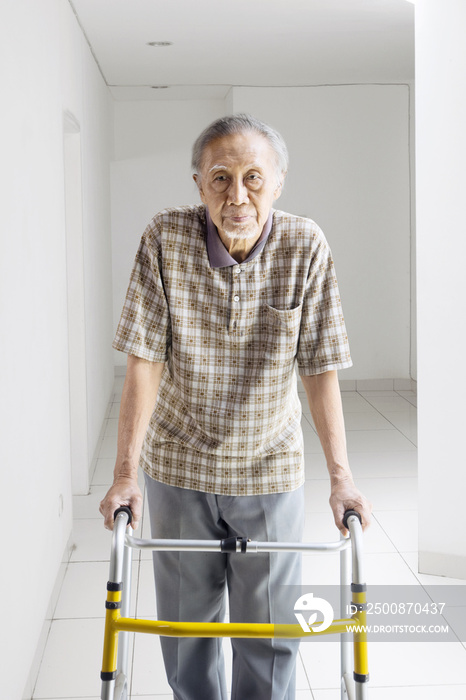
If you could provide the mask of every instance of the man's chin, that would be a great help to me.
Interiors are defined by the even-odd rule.
[[[234,240],[244,240],[253,239],[257,238],[259,233],[257,227],[243,226],[245,227],[240,226],[236,227],[232,227],[224,228],[223,232],[225,236],[229,239]]]

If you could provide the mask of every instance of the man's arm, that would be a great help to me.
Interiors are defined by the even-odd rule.
[[[371,505],[355,486],[348,461],[342,404],[338,380],[337,371],[330,371],[321,374],[301,377],[307,396],[312,415],[326,459],[330,477],[331,487],[330,503],[337,526],[345,535],[347,531],[342,524],[342,520],[345,510],[353,509],[361,514],[363,528],[367,527],[370,521]]]
[[[100,504],[100,511],[105,519],[104,524],[107,529],[113,529],[113,513],[119,506],[127,506],[131,508],[133,515],[132,528],[137,528],[142,513],[142,495],[138,485],[138,464],[144,438],[154,407],[162,374],[164,363],[154,363],[129,354],[127,362],[127,370],[121,400],[118,429],[118,443],[113,485]]]

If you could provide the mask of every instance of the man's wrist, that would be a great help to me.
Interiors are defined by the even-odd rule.
[[[343,483],[353,482],[352,474],[348,464],[332,464],[328,465],[328,469],[330,477],[331,486],[335,487]]]
[[[120,466],[121,467],[116,466],[114,472],[114,483],[133,482],[138,481],[138,467]]]

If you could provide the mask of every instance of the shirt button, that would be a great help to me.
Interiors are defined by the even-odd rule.
[[[235,295],[234,297],[234,301],[237,302],[239,302],[240,299],[238,295]]]
[[[234,268],[235,273],[238,274],[242,271],[240,267],[238,266]]]

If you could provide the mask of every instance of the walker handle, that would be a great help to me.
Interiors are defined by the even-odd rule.
[[[342,521],[344,526],[348,529],[348,518],[353,515],[357,517],[362,525],[362,519],[360,514],[356,511],[352,509],[350,509],[345,511]]]
[[[122,506],[115,510],[114,515],[114,519],[115,521],[119,513],[126,513],[128,517],[128,521],[127,523],[128,527],[131,524],[133,516],[130,508],[126,506]]]

